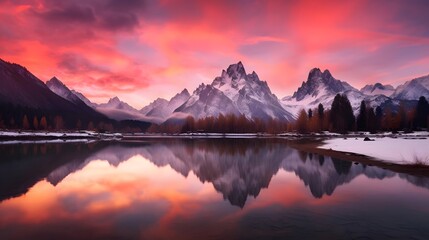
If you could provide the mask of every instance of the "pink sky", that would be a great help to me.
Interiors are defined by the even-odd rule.
[[[429,3],[424,0],[388,0],[324,1],[320,4],[313,1],[283,0],[273,1],[229,0],[209,1],[189,0],[89,0],[85,1],[63,0],[0,0],[0,58],[23,65],[45,82],[55,75],[71,88],[83,93],[95,102],[106,102],[110,97],[117,96],[137,108],[141,108],[158,97],[169,98],[186,87],[191,92],[201,83],[209,83],[231,64],[242,60],[247,72],[256,71],[261,79],[267,81],[273,92],[280,98],[293,93],[306,79],[311,68],[329,69],[336,78],[347,81],[358,89],[369,83],[381,82],[396,85],[406,80],[429,74],[429,13]]]

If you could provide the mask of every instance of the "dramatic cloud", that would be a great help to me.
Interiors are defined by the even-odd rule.
[[[348,1],[332,0],[321,3],[313,1],[277,0],[260,1],[254,0],[220,1],[184,0],[89,0],[85,1],[63,0],[0,0],[0,57],[24,65],[45,81],[55,75],[71,87],[88,95],[95,101],[106,101],[108,97],[116,95],[139,108],[158,97],[169,98],[185,87],[192,91],[202,82],[208,83],[230,64],[242,61],[248,71],[256,71],[260,77],[268,82],[274,92],[280,97],[291,94],[306,78],[310,69],[314,67],[331,70],[335,77],[347,81],[359,88],[368,83],[378,82],[396,84],[414,77],[428,74],[429,31],[427,27],[429,4],[424,0],[412,0]]]

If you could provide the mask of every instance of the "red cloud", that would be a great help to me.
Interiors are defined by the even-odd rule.
[[[23,64],[44,80],[56,75],[70,86],[93,96],[101,96],[121,94],[122,98],[140,107],[158,97],[169,98],[186,86],[191,91],[201,82],[209,82],[231,63],[242,61],[248,71],[255,70],[262,79],[266,80],[279,97],[292,93],[306,78],[310,69],[314,67],[327,68],[337,77],[360,87],[366,83],[378,81],[390,83],[427,73],[428,58],[424,55],[429,51],[427,24],[429,7],[425,1],[414,0],[406,2],[394,0],[348,2],[335,0],[321,2],[307,1],[282,1],[278,0],[260,1],[209,1],[193,0],[189,1],[97,0],[86,1],[26,0],[24,1],[0,1],[0,56],[6,60]]]

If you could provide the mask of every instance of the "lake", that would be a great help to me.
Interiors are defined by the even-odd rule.
[[[429,178],[415,176],[351,162],[299,151],[291,147],[287,140],[277,139],[150,139],[137,142],[106,142],[34,144],[0,144],[0,239],[287,239],[429,239]]]

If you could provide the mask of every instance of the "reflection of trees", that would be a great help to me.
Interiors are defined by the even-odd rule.
[[[352,165],[352,162],[348,161],[344,161],[336,159],[337,158],[332,158],[333,166],[334,164],[335,169],[340,176],[342,174],[347,175],[350,171],[350,169]]]
[[[305,153],[288,147],[286,142],[276,139],[166,139],[162,140],[154,140],[138,143],[114,143],[100,142],[89,144],[70,143],[66,144],[40,144],[0,145],[2,156],[0,163],[0,200],[24,194],[32,185],[45,178],[54,185],[62,181],[66,176],[83,168],[90,162],[94,160],[107,160],[111,165],[116,166],[136,155],[140,155],[158,166],[169,166],[177,172],[186,177],[192,171],[201,182],[210,182],[216,190],[233,205],[243,207],[249,196],[257,197],[262,188],[267,188],[272,178],[280,168],[293,173],[309,188],[313,196],[317,198],[333,194],[337,187],[350,182],[359,175],[364,175],[369,178],[383,179],[393,177],[396,173],[376,167],[342,161],[338,159]],[[429,188],[429,182],[427,178],[417,177],[399,173],[399,177],[417,186]]]
[[[83,144],[71,143],[66,145],[64,144],[16,144],[0,145],[1,160],[0,163],[0,201],[23,194],[36,183],[43,179],[56,169],[72,161],[80,161],[85,158],[90,154],[89,145]],[[94,151],[100,149],[95,147]]]

